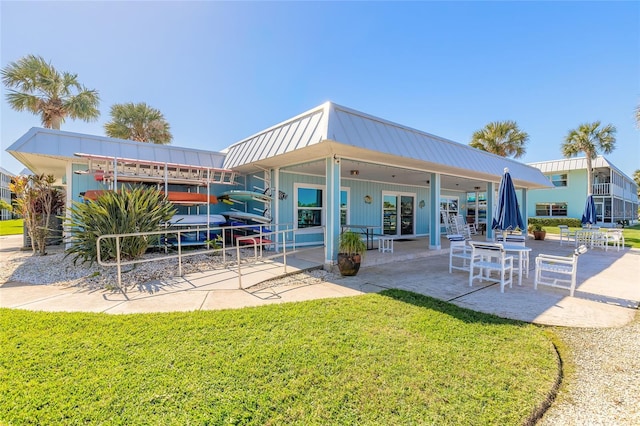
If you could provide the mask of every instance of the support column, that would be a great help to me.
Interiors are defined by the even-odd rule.
[[[441,175],[438,173],[430,173],[430,202],[429,211],[430,215],[429,222],[429,249],[441,249],[441,242],[440,207]]]
[[[487,219],[486,230],[486,241],[493,241],[494,237],[494,232],[492,228],[492,224],[494,215],[494,201],[495,191],[493,182],[487,182],[487,211],[486,215]]]
[[[522,192],[522,207],[521,205],[522,211],[521,210],[522,216],[522,218],[524,223],[525,229],[523,230],[522,231],[525,236],[527,235],[527,231],[526,227],[528,226],[528,216],[527,195],[527,189],[523,187]]]
[[[72,207],[73,197],[74,192],[75,193],[76,189],[73,184],[73,163],[69,160],[66,165],[65,174],[66,185],[65,189],[66,193],[65,202],[65,215],[67,219],[71,219],[71,213],[70,208]],[[65,245],[65,249],[71,248],[71,242],[69,237],[71,231],[67,225],[63,229],[63,241],[66,241]]]
[[[326,218],[325,225],[326,229],[325,234],[325,265],[332,265],[336,262],[338,242],[340,231],[340,174],[341,166],[339,157],[334,156],[326,158],[326,180],[325,184],[326,192]]]
[[[279,225],[280,221],[279,210],[279,200],[280,202],[279,192],[280,168],[276,168],[271,171],[273,178],[273,186],[270,190],[270,195],[272,196],[271,207],[273,213],[272,216],[272,222],[274,225],[272,231],[279,231],[281,230]],[[279,242],[281,241],[280,234],[277,232],[275,242],[276,240],[276,251],[279,252]],[[284,238],[283,243],[287,240]]]

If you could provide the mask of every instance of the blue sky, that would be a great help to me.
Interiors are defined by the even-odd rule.
[[[175,145],[218,151],[237,141],[329,100],[358,110],[463,143],[468,144],[472,133],[492,121],[512,119],[531,136],[523,163],[562,158],[560,146],[568,131],[582,123],[598,120],[617,126],[617,149],[607,157],[630,177],[640,166],[640,132],[635,128],[634,111],[640,102],[640,3],[630,2],[232,2],[1,2],[1,67],[28,54],[42,55],[60,70],[77,73],[81,83],[100,92],[102,114],[98,122],[66,121],[62,130],[102,135],[113,103],[145,102],[162,111],[171,126]],[[1,166],[15,173],[23,168],[5,149],[33,126],[40,126],[39,116],[12,111],[7,105],[3,88],[1,107]]]

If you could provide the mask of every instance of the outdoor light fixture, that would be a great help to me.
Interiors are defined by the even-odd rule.
[[[359,170],[350,170],[350,174],[353,176],[355,176],[359,175]]]
[[[479,186],[475,186],[474,189],[475,190],[477,191],[481,189],[480,188]]]

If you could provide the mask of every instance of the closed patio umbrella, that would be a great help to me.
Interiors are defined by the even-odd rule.
[[[507,167],[504,172],[499,188],[496,213],[492,223],[492,229],[504,231],[519,229],[524,231],[525,228],[518,202],[515,188]]]
[[[596,224],[597,220],[597,215],[595,203],[592,195],[589,195],[586,200],[585,207],[581,220],[582,225],[588,225],[588,226]]]

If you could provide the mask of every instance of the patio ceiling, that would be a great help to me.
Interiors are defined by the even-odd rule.
[[[389,183],[401,185],[426,186],[430,186],[430,173],[423,171],[378,164],[349,159],[343,159],[341,162],[341,179],[347,179]],[[447,190],[467,192],[472,192],[477,190],[482,191],[486,190],[486,181],[443,174],[441,178],[441,188]],[[325,172],[325,160],[313,161],[284,168],[281,170],[286,171],[313,175],[324,176]]]

